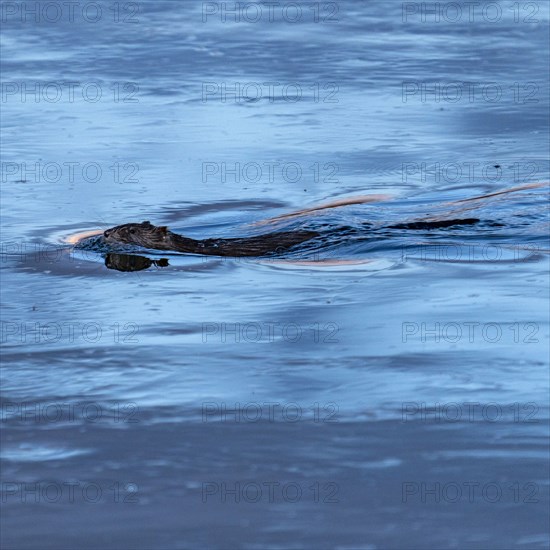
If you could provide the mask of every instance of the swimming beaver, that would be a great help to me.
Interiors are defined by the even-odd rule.
[[[277,232],[246,238],[216,238],[201,240],[192,239],[172,232],[165,226],[156,226],[147,221],[140,223],[132,223],[121,225],[107,230],[103,233],[106,243],[119,243],[139,245],[146,248],[208,255],[229,256],[261,256],[273,252],[282,252],[294,246],[319,236],[320,234],[314,231]]]
[[[133,244],[146,248],[208,255],[227,256],[261,256],[269,253],[286,251],[294,246],[321,236],[319,232],[302,230],[283,232],[275,232],[247,238],[215,238],[200,240],[191,239],[172,232],[165,226],[156,226],[147,221],[140,223],[131,223],[122,225],[106,230],[103,235],[107,243],[120,244]],[[387,226],[390,229],[428,229],[443,228],[458,225],[469,225],[481,221],[476,218],[411,222]]]

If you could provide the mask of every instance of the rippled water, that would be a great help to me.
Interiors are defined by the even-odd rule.
[[[417,2],[370,2],[301,3],[302,21],[290,23],[296,9],[283,3],[270,22],[266,3],[257,23],[222,16],[223,3],[159,1],[128,3],[79,3],[72,17],[65,11],[22,15],[23,2],[2,4],[2,347],[2,547],[12,548],[548,548],[548,418],[548,186],[533,187],[472,202],[452,202],[548,180],[548,3],[479,2],[468,15],[468,3],[440,3],[439,22]],[[75,236],[142,219],[197,239],[258,234],[266,227],[255,222],[343,197],[383,194],[377,201],[284,220],[276,229],[314,228],[328,233],[326,239],[266,258],[222,258],[149,251],[113,251],[73,247]],[[449,215],[481,219],[478,224],[429,230],[387,229],[389,225]]]

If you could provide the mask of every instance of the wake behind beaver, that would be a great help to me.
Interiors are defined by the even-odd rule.
[[[472,211],[477,210],[495,200],[505,198],[510,194],[544,186],[546,184],[528,184],[521,186],[470,198],[429,206],[434,214],[402,221],[389,223],[365,221],[353,226],[342,224],[323,224],[311,227],[300,227],[294,230],[274,230],[259,235],[236,238],[217,238],[195,239],[170,231],[167,226],[157,226],[148,221],[118,225],[103,232],[103,236],[87,237],[77,242],[77,247],[94,247],[111,249],[126,245],[156,250],[216,256],[243,257],[259,257],[272,254],[282,254],[304,243],[309,243],[321,245],[326,242],[344,242],[352,237],[363,236],[385,238],[388,234],[386,230],[417,231],[427,231],[464,226],[472,226],[482,222],[481,218],[471,216]],[[359,204],[378,202],[388,197],[363,196],[340,199],[311,208],[307,208],[253,223],[257,226],[269,224],[274,228],[291,218],[300,218],[309,224],[312,218],[329,210]],[[497,227],[505,225],[493,219],[486,219],[483,226]]]

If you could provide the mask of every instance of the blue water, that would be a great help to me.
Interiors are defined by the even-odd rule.
[[[223,2],[157,1],[78,3],[72,15],[62,2],[2,2],[2,289],[1,544],[3,548],[339,548],[391,549],[402,548],[549,548],[549,536],[548,186],[524,187],[549,181],[548,2],[439,3],[439,20],[419,3],[392,1],[297,3],[301,13],[287,3],[277,8],[260,3],[223,15]],[[106,257],[105,252],[72,247],[75,234],[146,220],[194,238],[259,234],[257,221],[354,195],[384,195],[371,202],[284,221],[276,228],[352,228],[352,235],[265,258],[224,258],[142,251],[139,258]],[[449,215],[480,218],[480,224],[429,231],[383,230],[384,225]],[[470,203],[450,203],[515,187],[524,189]],[[118,270],[127,261],[140,270]]]

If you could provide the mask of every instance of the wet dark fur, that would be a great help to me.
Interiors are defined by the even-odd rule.
[[[294,246],[317,237],[319,233],[312,231],[299,231],[271,233],[253,237],[228,239],[218,238],[199,240],[188,238],[169,231],[166,226],[155,226],[147,221],[140,223],[133,223],[117,226],[104,232],[104,237],[107,243],[120,243],[137,245],[146,248],[208,255],[229,256],[260,256],[270,253],[285,251]]]
[[[395,229],[427,230],[441,228],[446,228],[458,225],[470,225],[478,223],[480,220],[476,218],[468,218],[464,219],[452,219],[448,220],[426,221],[420,221],[396,224],[394,225],[388,226],[388,228]]]
[[[228,256],[261,256],[266,254],[283,252],[297,245],[320,236],[319,232],[301,230],[289,232],[275,232],[247,238],[215,238],[200,240],[191,239],[172,232],[165,226],[154,226],[148,220],[141,223],[130,223],[114,227],[104,232],[104,238],[107,243],[137,245],[145,248],[207,255]],[[470,225],[480,221],[475,218],[429,221],[421,221],[392,225],[387,228],[398,229],[425,230],[450,227],[457,225]]]

